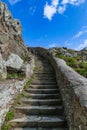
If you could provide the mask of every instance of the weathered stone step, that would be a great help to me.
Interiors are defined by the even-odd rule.
[[[35,72],[34,75],[55,75],[55,73],[53,72],[48,72],[50,71],[46,72]]]
[[[27,127],[29,128],[15,128],[11,130],[68,130],[68,128],[64,128],[66,127],[62,128],[40,128],[42,127],[36,128],[31,128]]]
[[[46,85],[44,84],[49,85],[56,85],[57,84],[55,80],[54,82],[33,82],[30,84],[35,85],[33,84],[38,85]]]
[[[26,92],[24,92],[24,96],[25,94],[27,98],[38,99],[59,99],[61,97],[60,94],[34,94]]]
[[[55,72],[50,66],[49,68],[45,67],[47,68],[43,67],[41,68],[37,68],[39,69],[35,71],[35,73],[40,72],[48,72],[49,73],[50,72],[55,73]]]
[[[43,116],[44,117],[40,116],[41,117],[37,116],[25,116],[27,117],[23,117],[15,119],[10,121],[9,123],[12,127],[16,127],[14,126],[19,127],[26,127],[24,128],[29,127],[33,127],[37,128],[35,127],[39,128],[37,127],[46,128],[55,128],[59,127],[64,128],[62,127],[66,126],[66,121],[63,119],[57,117],[53,117],[49,116],[51,117]]]
[[[33,79],[33,82],[56,82],[55,79],[47,79],[41,78],[43,79],[39,79],[35,78],[37,79]]]
[[[30,85],[29,88],[42,89],[59,89],[57,85],[49,85],[43,84],[45,85]]]
[[[34,79],[40,80],[44,80],[42,79],[47,80],[56,80],[56,78],[54,77],[40,77],[36,76],[38,77],[34,77]]]
[[[18,106],[20,107],[16,107],[14,108],[24,114],[29,115],[62,115],[63,111],[63,106],[54,106],[56,107],[49,106],[51,107],[45,106]]]
[[[36,77],[40,78],[55,78],[55,75],[48,75],[42,76],[44,75],[39,75],[37,76],[35,77],[38,78]]]
[[[55,71],[49,70],[41,70],[43,71],[39,70],[37,71],[35,71],[34,74],[55,74]]]
[[[49,76],[47,77],[51,76],[51,77],[55,75],[56,74],[52,74],[46,73],[48,74],[39,73],[38,74],[34,74],[34,76],[44,76],[42,77]]]
[[[22,99],[22,103],[23,101],[24,103],[34,106],[32,105],[37,106],[38,105],[39,106],[43,105],[48,106],[55,106],[63,104],[62,103],[61,99],[43,99],[45,100],[41,99],[28,99],[24,98],[26,99]]]
[[[53,94],[58,94],[59,92],[59,90],[57,89],[33,89],[35,88],[32,89],[30,88],[26,90],[27,92],[31,93],[44,94],[50,94],[48,93]]]

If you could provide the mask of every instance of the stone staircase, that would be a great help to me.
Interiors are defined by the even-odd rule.
[[[34,76],[33,82],[31,84],[24,92],[24,93],[26,96],[27,97],[22,97],[22,104],[15,107],[16,115],[15,119],[11,120],[9,123],[11,127],[11,129],[9,130],[68,130],[67,124],[64,112],[64,110],[61,97],[58,86],[57,85],[54,71],[52,67],[49,62],[41,58],[38,58],[38,62],[37,63],[38,69],[35,71]]]

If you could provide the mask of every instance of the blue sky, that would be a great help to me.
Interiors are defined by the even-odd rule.
[[[87,47],[87,1],[85,0],[3,0],[1,1],[7,3],[8,7],[12,13],[13,17],[20,20],[22,25],[22,34],[24,41],[27,46],[39,46],[46,47],[46,48],[58,46],[58,47],[65,46],[69,48],[78,49],[78,50],[83,48],[86,47]]]

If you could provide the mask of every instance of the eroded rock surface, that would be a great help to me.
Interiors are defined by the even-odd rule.
[[[28,57],[28,53],[27,49],[24,45],[23,40],[21,34],[22,36],[22,28],[20,22],[12,17],[11,13],[8,9],[6,4],[1,2],[0,3],[0,47],[3,58],[6,59],[9,53],[10,52],[14,53],[20,56],[20,57],[25,59],[25,57]]]

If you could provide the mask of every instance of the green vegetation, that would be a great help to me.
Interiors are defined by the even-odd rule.
[[[14,118],[14,112],[10,111],[6,114],[5,122],[2,127],[2,130],[7,130],[11,127],[10,126],[7,122]]]
[[[21,99],[22,97],[21,93],[17,98],[17,104],[21,105],[19,104],[21,104]]]
[[[2,126],[2,130],[8,130],[10,127],[11,126],[7,123],[6,123]]]
[[[1,75],[0,76],[0,81],[4,80],[3,79]]]
[[[14,78],[15,79],[19,79],[23,80],[25,78],[25,74],[21,73],[7,73],[7,78],[9,79],[13,79]]]
[[[62,55],[60,51],[57,51],[55,56],[62,59],[66,61],[67,65],[69,65],[71,67],[80,74],[86,77],[87,79],[87,62],[83,61],[80,55],[74,57],[66,56],[63,55],[63,53]]]
[[[9,121],[14,118],[14,112],[10,111],[6,114],[6,121]]]
[[[16,103],[20,105],[21,105],[22,101],[21,103],[21,98],[24,97],[28,98],[28,96],[22,92],[19,96],[18,96],[16,101],[18,101]]]
[[[26,90],[32,82],[34,77],[35,76],[31,76],[31,77],[25,85],[24,88]]]
[[[20,106],[21,102],[21,98],[24,97],[28,98],[30,96],[26,96],[23,92],[17,97],[17,104],[19,104]],[[30,79],[25,85],[24,88],[26,90],[32,82],[34,77],[32,75]]]

